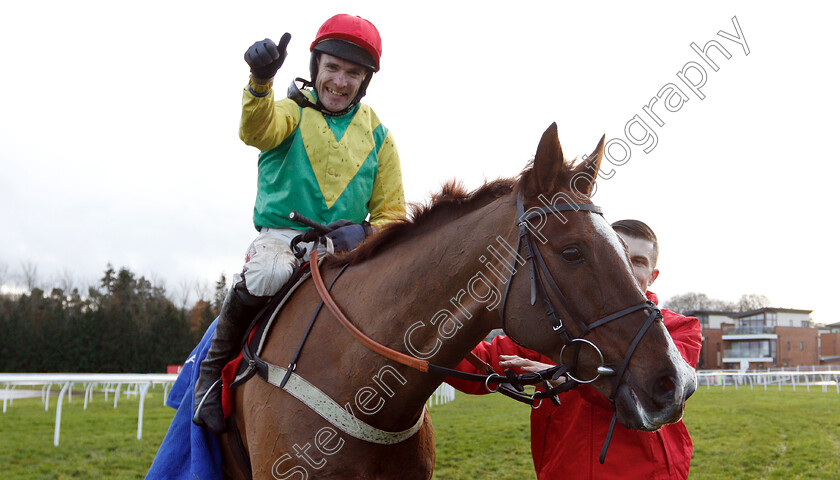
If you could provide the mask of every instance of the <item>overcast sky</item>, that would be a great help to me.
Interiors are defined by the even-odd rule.
[[[651,289],[663,299],[692,290],[733,302],[746,292],[767,295],[777,307],[812,309],[817,322],[836,323],[836,273],[840,267],[836,237],[838,161],[833,143],[838,131],[838,7],[827,2],[705,2],[692,4],[624,2],[229,2],[189,1],[95,2],[83,1],[3,2],[0,11],[0,259],[9,274],[19,273],[24,262],[37,266],[42,283],[50,287],[57,275],[72,276],[82,286],[96,281],[109,263],[164,282],[170,291],[190,281],[210,285],[221,275],[237,272],[255,232],[251,220],[256,184],[256,150],[241,143],[237,135],[242,91],[249,75],[242,53],[256,40],[292,33],[288,59],[275,80],[281,93],[295,76],[308,76],[309,45],[321,23],[335,13],[359,14],[375,23],[383,38],[382,66],[365,98],[395,136],[401,155],[407,199],[422,202],[447,179],[460,178],[472,189],[488,179],[518,174],[535,152],[539,137],[552,121],[558,123],[561,143],[567,157],[590,153],[602,134],[630,146],[630,159],[599,183],[595,199],[609,220],[640,218],[654,228],[661,242],[660,277]],[[633,145],[624,128],[637,114],[657,136],[657,144]],[[644,110],[654,96],[673,94],[671,83],[686,96],[672,96],[673,113],[660,101],[651,108],[661,125]],[[690,47],[693,42],[701,48],[714,39],[731,55],[728,59],[713,47],[709,54],[715,70]],[[693,91],[677,75],[686,68],[689,83],[701,80],[693,63],[705,69],[705,85]],[[735,16],[744,41],[736,42]],[[638,122],[629,134],[643,137]],[[617,164],[622,150],[612,150]]]

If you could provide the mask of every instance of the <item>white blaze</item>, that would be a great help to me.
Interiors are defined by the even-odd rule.
[[[601,215],[594,214],[590,216],[593,217],[593,224],[597,232],[604,237],[608,244],[614,248],[626,269],[626,270],[634,280],[634,283],[636,278],[628,258],[626,250],[618,235]]]

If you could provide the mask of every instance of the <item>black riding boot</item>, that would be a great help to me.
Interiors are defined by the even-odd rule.
[[[244,334],[254,315],[262,305],[262,300],[247,293],[243,285],[237,284],[228,292],[219,316],[214,336],[206,356],[200,366],[200,373],[195,385],[194,410],[193,422],[198,425],[202,425],[217,434],[223,433],[226,429],[221,400],[221,370],[237,353],[241,347]]]

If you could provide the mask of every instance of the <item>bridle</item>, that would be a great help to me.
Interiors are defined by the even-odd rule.
[[[656,319],[661,320],[662,316],[656,304],[648,300],[606,316],[588,324],[577,316],[554,278],[533,238],[531,221],[538,217],[542,217],[563,212],[588,212],[602,216],[601,208],[593,204],[573,203],[554,204],[542,207],[534,207],[525,212],[521,196],[517,194],[517,216],[518,240],[505,291],[500,304],[500,314],[503,330],[505,326],[505,310],[508,294],[516,272],[517,260],[523,260],[519,255],[520,250],[524,250],[524,263],[528,263],[530,284],[530,304],[534,306],[538,295],[542,297],[546,315],[555,333],[561,335],[565,344],[561,352],[561,359],[567,347],[577,344],[574,348],[578,351],[583,344],[587,345],[595,350],[601,362],[594,377],[586,380],[575,377],[570,371],[565,375],[578,383],[592,383],[601,376],[617,376],[616,388],[625,371],[628,363],[642,337]],[[605,364],[601,350],[592,342],[584,338],[596,328],[643,309],[649,311],[649,317],[635,337],[622,363],[617,371]],[[548,293],[548,288],[559,301],[565,311],[581,333],[580,337],[573,337],[557,313],[557,309]]]
[[[615,397],[630,360],[642,338],[654,322],[662,320],[662,314],[656,304],[648,300],[603,317],[588,324],[577,316],[554,278],[533,238],[531,220],[563,212],[588,212],[593,214],[602,215],[601,209],[594,204],[572,203],[554,204],[542,207],[534,207],[525,212],[521,195],[517,194],[517,214],[518,240],[510,270],[510,274],[500,306],[500,314],[503,330],[505,330],[505,309],[507,298],[516,270],[520,249],[525,253],[524,262],[529,265],[530,292],[530,304],[535,306],[537,294],[542,297],[546,316],[551,324],[553,330],[563,338],[564,344],[559,355],[562,361],[567,347],[574,346],[574,357],[570,364],[560,364],[544,372],[551,372],[551,377],[555,378],[564,375],[573,381],[563,383],[557,387],[549,388],[538,397],[536,393],[533,398],[555,397],[556,393],[568,390],[577,384],[591,383],[603,376],[613,376],[612,391],[609,400],[615,412]],[[648,317],[635,336],[617,370],[605,363],[603,353],[594,343],[584,338],[595,329],[640,310],[648,311]],[[577,378],[573,370],[582,345],[587,345],[597,352],[600,363],[596,370],[596,375],[589,379]],[[572,337],[562,320],[557,314],[557,309],[547,291],[546,285],[582,334],[578,337]],[[616,421],[616,417],[614,413],[600,460],[603,464]],[[508,336],[515,342],[518,343],[508,332]]]

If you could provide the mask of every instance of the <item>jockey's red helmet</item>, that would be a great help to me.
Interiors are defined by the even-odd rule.
[[[358,16],[339,14],[330,18],[320,27],[310,48],[310,52],[323,52],[345,60],[359,64],[375,72],[379,71],[382,46],[380,34],[374,25],[369,21]]]

